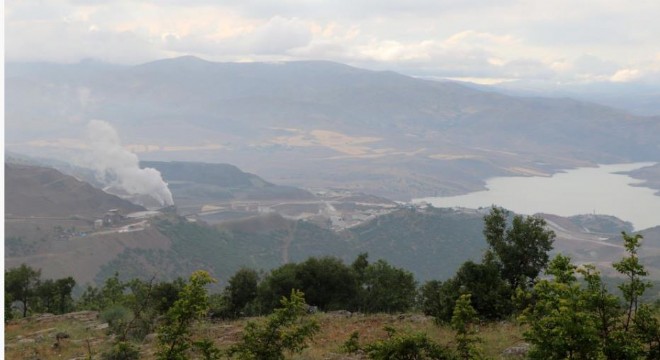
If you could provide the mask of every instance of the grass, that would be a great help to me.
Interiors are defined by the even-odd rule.
[[[11,323],[5,326],[5,358],[13,359],[86,359],[89,354],[88,342],[95,359],[110,347],[113,338],[104,330],[97,330],[100,321],[90,322],[59,316],[46,321],[30,318]],[[315,315],[321,330],[302,353],[287,357],[296,360],[329,359],[350,359],[341,347],[355,330],[360,334],[360,344],[364,345],[386,337],[385,325],[391,327],[402,333],[425,333],[436,342],[453,346],[453,333],[447,326],[437,326],[431,318],[416,314],[391,315],[387,314],[361,315],[346,316],[340,314],[323,313]],[[481,346],[487,356],[497,359],[501,357],[502,351],[521,342],[523,329],[517,324],[506,322],[484,324],[480,326],[478,335],[484,340]],[[205,338],[213,339],[219,348],[226,349],[240,340],[241,333],[248,321],[261,321],[260,317],[230,321],[214,322],[207,321],[196,324],[193,336],[198,339]],[[156,341],[150,340],[141,344],[141,359],[154,359],[157,348]],[[57,332],[67,332],[71,337],[61,341],[59,347],[53,347]],[[19,342],[25,339],[34,339],[29,341]]]
[[[48,319],[35,317],[25,319],[5,325],[5,359],[63,359],[86,358],[91,347],[92,353],[97,354],[106,349],[109,344],[108,337],[104,329],[95,329],[100,323],[84,322],[73,318],[55,317]],[[56,340],[55,335],[60,332],[68,334],[70,338]]]

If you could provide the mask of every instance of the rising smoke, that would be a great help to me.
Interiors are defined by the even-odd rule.
[[[107,122],[99,120],[91,120],[87,126],[87,136],[91,152],[85,161],[87,166],[93,169],[98,180],[114,193],[118,195],[126,195],[134,199],[151,198],[161,206],[173,205],[172,195],[166,183],[162,178],[160,172],[152,168],[140,168],[137,155],[123,148],[117,131]],[[149,206],[143,202],[142,205]]]

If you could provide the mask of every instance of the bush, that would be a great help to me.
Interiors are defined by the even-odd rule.
[[[284,360],[284,352],[297,353],[302,351],[307,345],[307,341],[313,337],[319,330],[318,324],[313,320],[306,319],[306,307],[304,295],[301,291],[292,290],[290,298],[282,298],[281,303],[282,307],[276,309],[274,313],[268,317],[265,323],[258,324],[254,322],[249,322],[244,330],[241,341],[229,349],[229,356],[237,355],[240,360]]]
[[[115,334],[120,333],[124,326],[130,321],[132,316],[131,311],[127,308],[121,305],[112,305],[101,312],[100,316],[101,320],[108,323],[110,331]]]
[[[386,329],[390,335],[387,339],[366,345],[365,349],[370,359],[379,360],[421,360],[425,359],[444,360],[457,359],[451,350],[436,343],[429,339],[427,335],[422,333],[412,334],[404,334],[400,335],[390,328]]]
[[[119,342],[114,344],[112,348],[108,351],[102,354],[101,357],[102,360],[136,360],[140,358],[139,350],[137,346],[131,343],[127,342]]]
[[[359,333],[355,330],[350,336],[348,340],[344,343],[342,347],[344,351],[350,354],[355,353],[360,350],[359,341]]]

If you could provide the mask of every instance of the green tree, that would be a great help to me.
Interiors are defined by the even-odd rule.
[[[318,307],[323,310],[346,309],[354,309],[357,305],[356,299],[359,299],[358,276],[352,267],[347,266],[339,259],[332,257],[326,257],[318,258],[312,257],[299,264],[290,263],[273,270],[258,286],[258,302],[261,306],[261,310],[268,312],[272,311],[277,305],[282,297],[288,295],[292,289],[298,289],[306,293],[306,299],[310,304]]]
[[[101,298],[99,290],[96,286],[88,285],[80,296],[76,304],[76,308],[79,310],[92,310],[97,311],[101,310]]]
[[[357,277],[357,279],[361,284],[364,280],[366,270],[369,265],[368,257],[368,253],[360,253],[351,265],[351,266]]]
[[[420,310],[426,315],[431,316],[437,316],[439,310],[442,306],[440,299],[440,294],[443,282],[436,280],[431,280],[424,283],[420,288],[418,294],[419,297],[417,302],[418,302]]]
[[[437,286],[437,293],[434,297],[434,308],[428,313],[435,317],[437,322],[449,322],[453,315],[453,310],[459,297],[463,294],[471,293],[471,303],[481,318],[490,320],[501,319],[510,315],[513,309],[511,298],[511,291],[509,285],[502,279],[498,266],[492,262],[487,262],[480,264],[467,260],[459,269],[454,277]]]
[[[519,215],[514,216],[509,227],[507,223],[510,215],[509,211],[494,206],[489,214],[484,219],[484,235],[490,248],[486,254],[485,261],[495,261],[501,268],[502,278],[509,283],[513,291],[519,287],[526,289],[533,285],[534,281],[547,265],[549,260],[548,254],[552,247],[555,236],[554,232],[546,229],[546,221],[539,216],[530,216],[526,217]]]
[[[113,276],[106,279],[102,288],[100,292],[100,298],[102,302],[102,308],[103,308],[117,304],[121,304],[124,300],[124,292],[128,284],[123,283],[119,278],[119,273],[115,272]]]
[[[35,300],[34,309],[38,312],[56,313],[56,304],[57,292],[54,281],[50,279],[38,282],[34,291],[34,296]]]
[[[243,360],[281,360],[285,358],[285,352],[294,353],[299,353],[307,346],[307,342],[320,330],[316,321],[308,318],[304,296],[303,292],[293,289],[289,298],[282,298],[281,307],[276,309],[263,323],[248,322],[244,330],[241,341],[230,348],[228,355]]]
[[[158,315],[165,314],[171,308],[178,298],[180,293],[185,285],[185,280],[180,277],[170,282],[160,282],[154,285],[151,291],[151,297],[154,302],[154,309]]]
[[[282,297],[286,296],[291,293],[292,289],[300,289],[302,286],[296,276],[297,268],[297,264],[289,263],[271,271],[258,286],[258,301],[261,311],[268,313],[272,312],[281,302]]]
[[[69,276],[69,277],[58,279],[54,283],[57,300],[57,308],[59,314],[63,314],[68,312],[72,310],[74,302],[72,296],[72,292],[76,284],[75,280]]]
[[[631,322],[635,315],[638,307],[639,297],[651,286],[650,282],[641,279],[649,274],[640,262],[637,253],[638,249],[641,245],[642,235],[638,234],[632,236],[622,232],[624,242],[624,246],[629,256],[625,257],[620,261],[613,264],[613,267],[627,278],[627,281],[619,286],[622,292],[627,305],[626,312],[626,319],[624,325],[626,331],[629,329]]]
[[[602,349],[600,344],[598,320],[589,309],[589,299],[585,295],[576,279],[576,267],[570,262],[570,258],[558,254],[551,262],[547,271],[553,278],[540,280],[534,287],[534,294],[536,301],[525,310],[521,319],[529,325],[529,330],[525,332],[525,338],[533,345],[529,354],[529,359],[597,359],[602,356]]]
[[[250,311],[247,311],[247,306],[256,300],[257,296],[257,291],[259,279],[259,275],[256,270],[245,268],[240,269],[229,279],[227,288],[225,290],[225,295],[227,299],[227,310],[229,317],[235,318],[244,315],[252,315]]]
[[[458,299],[454,308],[451,323],[451,327],[456,332],[455,336],[456,348],[459,358],[464,360],[481,359],[484,357],[480,350],[476,345],[481,341],[476,335],[475,323],[478,322],[477,312],[471,305],[471,294],[463,294]]]
[[[41,270],[36,270],[23,263],[21,266],[5,271],[5,291],[10,294],[11,298],[15,301],[19,301],[22,303],[23,317],[26,317],[29,310],[32,305],[31,303],[33,299],[40,280]]]
[[[308,303],[312,305],[317,306],[322,310],[352,309],[354,306],[353,302],[357,295],[357,279],[355,274],[350,267],[346,265],[339,259],[332,257],[328,257],[316,258],[312,257],[297,266],[296,273],[296,278],[301,287],[300,290],[305,294],[305,298]]]
[[[634,326],[634,330],[638,338],[646,347],[646,359],[660,359],[660,322],[657,313],[653,311],[652,307],[647,304],[642,304],[638,309],[633,322]]]
[[[412,273],[403,269],[394,267],[382,259],[374,263],[370,264],[365,271],[363,287],[365,298],[361,300],[363,310],[367,312],[404,312],[410,309],[415,303],[417,291],[417,285]]]
[[[643,279],[647,272],[637,259],[637,252],[640,245],[641,236],[629,236],[623,232],[623,238],[627,255],[620,261],[613,264],[618,271],[625,275],[627,279],[620,287],[623,293],[625,302],[623,306],[618,298],[608,292],[599,274],[592,265],[584,265],[579,268],[570,263],[570,258],[559,255],[551,262],[547,272],[552,278],[540,280],[529,295],[535,298],[523,313],[522,319],[530,325],[529,329],[525,334],[527,340],[534,345],[529,356],[534,359],[606,359],[610,360],[627,359],[657,359],[660,352],[660,324],[656,315],[648,304],[639,304],[639,299],[650,284]],[[577,274],[581,275],[583,281],[579,282],[576,278]]]
[[[71,277],[66,278],[58,279],[54,280],[50,279],[38,282],[34,291],[34,295],[36,304],[36,310],[38,311],[59,314],[65,313],[71,310],[73,305],[73,300],[71,296],[76,281]]]
[[[626,344],[625,336],[622,336],[620,329],[622,311],[619,299],[608,291],[606,287],[603,283],[600,275],[593,265],[587,264],[580,267],[577,271],[582,277],[585,288],[581,291],[585,302],[585,311],[589,312],[593,317],[603,353],[606,359],[618,359],[626,353],[625,348],[630,344]]]
[[[205,286],[216,281],[206,272],[201,270],[193,273],[190,278],[188,283],[184,287],[176,301],[166,314],[165,322],[159,330],[158,338],[159,342],[159,349],[157,353],[157,358],[163,360],[183,360],[188,358],[186,352],[192,347],[191,338],[191,325],[197,320],[206,315],[209,305],[208,295]]]
[[[116,332],[118,341],[127,341],[128,339],[141,340],[148,334],[154,330],[156,320],[158,316],[166,313],[168,309],[163,310],[161,307],[164,300],[158,296],[162,295],[158,291],[164,284],[169,285],[170,283],[162,283],[154,284],[153,276],[149,281],[143,281],[139,279],[133,279],[127,282],[128,293],[124,295],[122,304],[113,306],[124,308],[128,314],[125,320],[120,326],[116,328]]]

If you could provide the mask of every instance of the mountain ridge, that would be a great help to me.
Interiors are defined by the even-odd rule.
[[[11,148],[35,152],[66,151],[67,140],[80,133],[85,119],[98,118],[109,121],[135,149],[150,149],[141,156],[149,160],[195,160],[209,162],[228,162],[281,184],[307,188],[318,187],[346,188],[400,200],[426,196],[456,194],[482,189],[486,178],[519,174],[516,169],[551,174],[559,170],[597,164],[660,159],[660,117],[634,116],[613,108],[573,100],[517,97],[479,90],[455,83],[419,79],[387,71],[371,71],[330,62],[248,63],[218,63],[192,58],[175,58],[133,66],[112,68],[88,65],[83,75],[76,76],[76,66],[43,68],[37,75],[7,67],[7,138]]]

